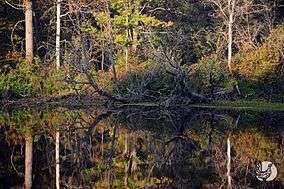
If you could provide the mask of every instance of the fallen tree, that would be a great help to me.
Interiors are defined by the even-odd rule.
[[[160,105],[165,106],[170,106],[175,104],[179,104],[202,103],[206,103],[211,101],[211,99],[203,95],[194,92],[189,89],[186,82],[188,78],[185,72],[181,68],[179,62],[173,62],[173,59],[171,59],[164,53],[162,56],[166,57],[165,63],[169,65],[170,70],[166,69],[166,73],[174,77],[174,81],[176,85],[169,96],[165,97],[159,97],[152,95],[147,94],[146,92],[137,94],[137,93],[132,92],[133,95],[128,96],[130,97],[125,97],[115,94],[106,91],[101,88],[96,80],[87,68],[87,66],[90,62],[90,61],[87,55],[86,49],[84,44],[86,44],[83,33],[81,36],[82,51],[81,58],[82,62],[81,63],[81,69],[89,83],[97,93],[101,96],[105,97],[110,100],[122,103],[136,103],[148,101],[149,98],[159,102]],[[157,93],[156,91],[152,91],[153,94]],[[118,78],[115,74],[113,78]]]

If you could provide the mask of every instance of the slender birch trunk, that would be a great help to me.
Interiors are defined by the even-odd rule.
[[[233,24],[233,20],[235,5],[235,0],[228,0],[229,17],[228,24],[228,68],[230,72],[231,73],[232,73],[232,69],[231,65],[232,59],[232,51],[233,35],[232,28]]]
[[[56,145],[55,154],[56,170],[56,189],[59,189],[60,187],[60,147],[59,149],[60,141],[60,133],[58,130],[56,133]]]
[[[234,14],[235,10],[236,0],[228,0],[229,17],[228,24],[228,68],[230,73],[232,74],[232,49],[233,37],[233,33],[232,29],[234,20]],[[241,93],[237,82],[235,86],[239,95],[241,95]]]
[[[232,57],[232,23],[231,18],[232,20],[232,15],[230,14],[228,33],[228,67],[231,74],[232,72],[231,63],[232,59],[231,61]]]
[[[129,52],[128,48],[128,44],[127,45],[126,43],[125,50],[125,68],[127,73],[128,71],[128,56]],[[130,30],[126,29],[126,35],[127,43],[128,43],[129,37],[129,31]],[[127,19],[126,17],[127,21],[126,22],[128,23],[128,16]]]
[[[27,189],[31,189],[32,187],[32,169],[33,151],[33,139],[31,135],[27,135],[25,139],[25,177],[24,188]]]
[[[26,61],[30,63],[32,63],[33,59],[33,23],[33,5],[32,0],[24,0],[25,16],[25,39]]]
[[[57,0],[57,9],[56,26],[56,69],[59,70],[60,68],[60,26],[61,22],[60,18],[61,14],[60,10],[61,8],[61,0]],[[56,133],[56,148],[55,153],[56,171],[56,189],[59,189],[60,187],[60,147],[59,149],[60,141],[60,133],[58,130]]]
[[[56,68],[59,69],[60,67],[60,18],[61,12],[60,14],[61,4],[61,0],[57,0],[57,17],[56,21],[57,19],[56,24]]]

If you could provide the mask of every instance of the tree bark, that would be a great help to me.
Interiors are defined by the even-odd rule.
[[[25,38],[26,56],[26,61],[30,63],[32,63],[33,59],[33,23],[33,5],[32,0],[24,0],[25,14]]]
[[[228,68],[231,74],[232,70],[231,66],[232,52],[232,23],[233,22],[229,21],[228,36]],[[231,14],[230,16],[230,21],[231,19]]]
[[[56,68],[59,69],[60,67],[60,22],[61,22],[60,18],[61,12],[60,14],[61,4],[61,0],[57,0],[57,16],[56,21],[57,19],[56,24]]]
[[[228,0],[229,15],[228,26],[228,68],[230,72],[231,73],[232,73],[232,69],[231,65],[232,59],[232,51],[233,35],[232,29],[233,23],[233,17],[235,4],[235,0]]]

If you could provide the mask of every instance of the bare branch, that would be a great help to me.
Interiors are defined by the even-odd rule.
[[[13,35],[16,28],[18,24],[19,24],[25,21],[26,20],[21,20],[17,22],[12,29],[11,34],[11,42],[14,49]]]
[[[24,10],[24,6],[19,4],[13,4],[9,2],[6,0],[5,1],[5,3],[11,7],[17,10]]]

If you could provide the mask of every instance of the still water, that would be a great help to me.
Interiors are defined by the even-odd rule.
[[[71,109],[66,108],[36,109],[23,108],[0,111],[0,188],[32,188],[55,188],[57,180],[61,188],[145,188],[149,189],[164,188],[169,189],[182,188],[186,189],[195,188],[284,188],[284,112],[225,111],[202,109],[170,109],[132,108],[111,110],[87,108]],[[56,150],[60,158],[57,163],[60,173],[56,179]],[[264,160],[273,163],[265,167],[259,167]],[[262,177],[262,181],[258,180],[257,175]]]

